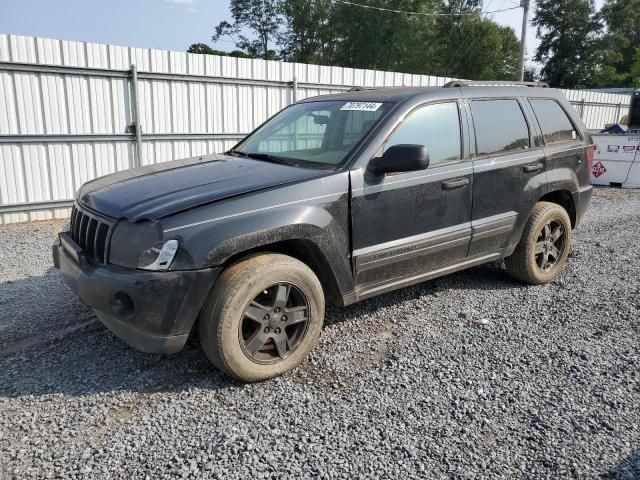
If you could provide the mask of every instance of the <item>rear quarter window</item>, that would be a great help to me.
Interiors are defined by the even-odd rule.
[[[566,113],[560,105],[554,99],[542,99],[530,98],[529,101],[533,109],[543,134],[544,141],[547,145],[560,143],[573,142],[579,139],[576,129]]]
[[[518,101],[514,99],[498,99],[494,100],[471,100],[471,107],[476,136],[477,156],[493,154],[510,153],[530,147],[529,131],[527,123]]]

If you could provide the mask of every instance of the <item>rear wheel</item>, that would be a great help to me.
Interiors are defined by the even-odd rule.
[[[521,239],[513,254],[504,260],[509,274],[518,280],[535,285],[553,282],[559,276],[565,265],[570,250],[572,237],[571,221],[568,214],[564,208],[554,203],[546,202],[538,202],[535,206],[523,232]]]
[[[231,266],[222,273],[206,302],[199,319],[201,345],[206,355],[217,368],[234,377],[244,381],[259,381],[279,375],[297,366],[313,348],[319,335],[324,317],[324,298],[321,284],[313,272],[305,264],[288,256],[277,254],[256,254],[248,257]]]

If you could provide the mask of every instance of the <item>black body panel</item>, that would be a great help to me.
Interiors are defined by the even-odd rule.
[[[144,219],[154,220],[208,203],[263,189],[306,179],[320,177],[326,174],[324,170],[299,168],[221,154],[214,154],[188,159],[161,163],[124,171],[102,177],[84,184],[79,191],[78,197],[83,204],[93,210],[114,218],[125,218],[132,222]]]

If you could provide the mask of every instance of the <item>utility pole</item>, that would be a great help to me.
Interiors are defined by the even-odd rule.
[[[524,73],[526,49],[526,39],[528,24],[528,19],[530,3],[530,0],[521,0],[520,6],[524,9],[523,13],[522,30],[521,36],[520,55],[518,69],[518,80],[523,82],[524,78]]]

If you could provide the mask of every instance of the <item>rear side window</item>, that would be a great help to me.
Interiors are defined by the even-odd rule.
[[[385,145],[385,150],[394,145],[406,144],[425,145],[429,151],[430,165],[455,161],[461,158],[461,138],[459,115],[457,103],[452,102],[427,105],[419,108],[410,114],[402,124],[391,136]]]
[[[563,109],[555,100],[549,99],[528,99],[533,109],[542,131],[545,145],[569,142],[573,142],[578,138],[577,133],[571,121]]]
[[[501,100],[477,100],[471,102],[471,106],[476,135],[477,155],[484,155],[515,151],[528,148],[530,146],[528,126],[518,101],[509,99]]]

